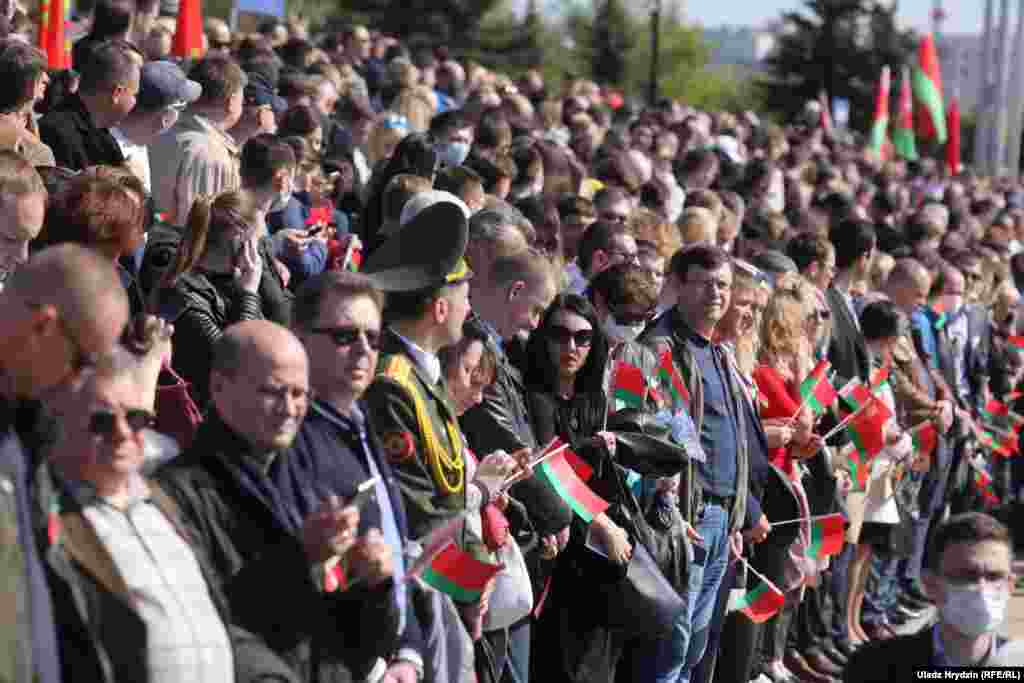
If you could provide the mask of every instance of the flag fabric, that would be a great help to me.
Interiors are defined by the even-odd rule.
[[[831,109],[828,98],[828,95],[824,89],[819,92],[820,118],[820,124],[823,130],[827,134],[831,134],[833,130],[833,121],[831,113]]]
[[[604,512],[610,505],[594,493],[580,478],[569,463],[564,451],[542,462],[534,468],[535,477],[549,485],[569,506],[584,521],[589,524],[595,517]]]
[[[976,467],[974,477],[974,482],[985,501],[991,504],[996,504],[1000,501],[994,490],[991,476],[983,470]]]
[[[845,451],[847,468],[850,473],[854,491],[865,491],[868,483],[870,472],[870,463],[865,461],[862,455],[856,446],[852,444],[848,444]]]
[[[872,372],[869,378],[869,384],[872,392],[877,395],[879,391],[888,385],[888,383],[890,372],[890,365],[887,364],[878,368]]]
[[[938,432],[933,422],[927,421],[915,427],[911,431],[911,435],[914,451],[923,455],[929,455],[933,452],[937,445],[938,439]]]
[[[581,481],[587,482],[593,477],[593,468],[575,453],[569,449],[564,452],[567,461]]]
[[[931,310],[935,318],[933,325],[934,329],[941,330],[948,323],[948,306],[945,299],[937,299],[931,306]]]
[[[69,0],[43,0],[40,7],[40,20],[38,28],[38,47],[46,55],[47,67],[52,70],[63,70],[72,68],[72,47],[70,38],[66,33],[66,26],[70,21],[71,13]]]
[[[879,399],[862,383],[857,382],[850,385],[849,389],[843,397],[845,401],[857,414],[846,423],[846,428],[861,457],[859,462],[866,466],[872,458],[884,448],[883,426],[893,416],[887,405]]]
[[[799,389],[802,402],[809,406],[816,416],[820,416],[830,408],[837,398],[837,393],[828,375],[831,364],[826,360],[821,360],[801,384]]]
[[[921,40],[918,51],[918,60],[913,72],[912,84],[916,116],[916,131],[922,139],[933,140],[939,144],[945,144],[947,140],[946,117],[940,66],[932,34],[926,34]]]
[[[433,559],[420,575],[421,580],[428,585],[462,603],[475,602],[480,599],[489,581],[501,570],[502,566],[481,562],[468,553],[458,548],[451,540]]]
[[[647,390],[647,382],[642,371],[637,367],[623,361],[615,361],[612,384],[612,396],[615,402],[615,409],[630,408],[642,408]]]
[[[203,36],[201,0],[180,0],[176,28],[172,45],[172,56],[184,59],[199,59],[203,52]]]
[[[668,389],[673,401],[673,409],[681,403],[688,411],[691,401],[691,396],[689,390],[675,366],[670,350],[665,350],[661,356],[657,371],[658,378]]]
[[[811,520],[811,542],[806,551],[807,556],[813,559],[821,559],[838,553],[842,550],[845,539],[845,519],[841,513],[836,513]]]
[[[876,95],[875,110],[870,136],[870,149],[881,158],[887,135],[889,120],[889,107],[891,72],[889,66],[883,66]]]
[[[1016,351],[1024,352],[1024,336],[1018,335],[1012,335],[1007,337],[1008,346],[1012,349]]]
[[[947,119],[947,125],[948,139],[946,144],[945,157],[947,168],[951,176],[959,173],[961,166],[960,160],[961,156],[961,115],[958,100],[955,95],[951,99]]]
[[[898,109],[893,130],[892,138],[895,151],[902,158],[908,160],[918,160],[913,125],[913,108],[910,78],[908,69],[904,67],[901,78],[901,88],[898,103]]]
[[[755,623],[763,623],[776,614],[785,605],[785,598],[783,594],[774,584],[762,578],[761,583],[741,597],[737,604],[738,609]]]

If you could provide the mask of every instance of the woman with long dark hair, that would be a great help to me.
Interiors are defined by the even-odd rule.
[[[362,217],[361,238],[367,250],[371,252],[384,241],[378,236],[383,220],[383,195],[389,181],[395,176],[403,173],[421,176],[432,181],[438,165],[438,158],[429,135],[425,133],[411,133],[401,140],[392,156],[376,169],[368,187],[366,203]]]
[[[610,346],[594,307],[583,297],[566,293],[555,298],[527,345],[524,377],[533,427],[539,443],[546,443],[556,436],[566,442],[592,472],[586,484],[610,505],[608,512],[595,516],[589,525],[577,516],[571,524],[567,550],[558,558],[533,643],[538,654],[531,659],[544,668],[533,673],[536,680],[611,683],[627,643],[637,637],[617,599],[625,594],[621,580],[627,564],[632,572],[635,551],[644,550],[638,561],[655,574],[661,574],[640,542],[649,543],[650,536],[637,503],[626,484],[627,467],[643,476],[671,476],[677,474],[686,462],[682,451],[669,446],[640,454],[633,434],[606,431],[606,423],[628,430],[622,413],[606,419],[607,403],[605,381]],[[665,581],[667,597],[676,598]]]

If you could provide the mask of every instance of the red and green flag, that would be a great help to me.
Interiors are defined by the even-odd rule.
[[[855,491],[865,491],[868,483],[870,471],[870,462],[865,460],[859,450],[852,444],[847,444],[845,452],[847,460],[847,467],[850,472]]]
[[[606,510],[610,506],[607,502],[595,494],[583,481],[566,458],[564,451],[542,462],[534,468],[534,476],[549,485],[569,506],[583,521],[589,524],[594,518]]]
[[[927,421],[915,427],[911,431],[911,436],[914,450],[919,454],[926,455],[930,455],[936,448],[938,441],[938,433],[934,423]]]
[[[993,481],[990,475],[985,471],[981,469],[975,469],[974,482],[985,501],[992,504],[997,504],[999,499],[994,490],[993,485]]]
[[[672,398],[673,406],[674,407],[682,403],[688,410],[691,402],[691,395],[683,379],[674,364],[672,354],[670,350],[665,350],[661,356],[657,370],[658,379],[667,387]]]
[[[615,361],[612,383],[612,396],[615,402],[616,410],[624,408],[642,408],[648,391],[647,381],[641,369],[623,361]]]
[[[961,169],[961,115],[958,100],[955,95],[951,99],[947,119],[948,140],[946,144],[945,157],[947,168],[949,171],[950,175],[957,175]]]
[[[820,416],[832,406],[837,397],[837,393],[829,377],[830,362],[826,360],[821,360],[801,384],[799,389],[803,405],[808,405],[816,416]]]
[[[763,623],[779,612],[785,603],[785,596],[773,583],[763,578],[761,583],[741,597],[736,604],[739,610],[755,623]]]
[[[921,40],[918,51],[918,60],[913,72],[912,84],[916,111],[916,129],[919,136],[926,140],[933,140],[939,144],[945,144],[947,140],[946,116],[940,67],[937,51],[931,34],[927,34]]]
[[[845,540],[845,520],[841,512],[811,519],[811,541],[806,552],[807,556],[813,559],[821,559],[838,553],[842,550]]]
[[[913,109],[910,76],[908,68],[904,67],[902,72],[900,93],[898,101],[898,110],[893,129],[892,138],[895,151],[902,158],[908,160],[918,160],[913,124]]]
[[[458,548],[451,540],[432,560],[422,572],[420,576],[421,580],[439,591],[448,595],[458,602],[475,602],[480,599],[489,581],[502,569],[502,565],[495,565],[479,561],[467,552]]]
[[[876,96],[874,117],[870,135],[870,149],[881,159],[883,152],[883,148],[886,141],[889,121],[889,107],[891,74],[890,67],[885,65],[882,70]]]
[[[63,70],[72,68],[72,49],[70,37],[66,33],[66,27],[71,18],[71,0],[42,0],[40,7],[40,19],[38,27],[38,47],[45,54],[48,68],[52,70]]]
[[[936,318],[933,324],[934,329],[941,330],[948,323],[948,305],[945,299],[938,299],[932,304],[931,309]]]
[[[1020,352],[1024,352],[1024,336],[1020,335],[1012,335],[1007,338],[1007,343],[1009,347],[1013,350]]]
[[[889,385],[890,365],[887,364],[878,368],[872,372],[869,378],[869,384],[872,392],[877,395],[879,391]]]
[[[846,423],[846,428],[861,457],[860,462],[866,466],[874,456],[884,448],[883,426],[893,415],[886,404],[875,396],[864,384],[858,382],[850,385],[843,398],[856,414]]]

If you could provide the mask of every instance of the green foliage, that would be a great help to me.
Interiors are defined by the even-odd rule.
[[[860,0],[805,0],[806,12],[785,12],[782,18],[787,27],[780,33],[775,51],[767,61],[769,75],[759,86],[766,107],[786,120],[791,120],[801,109],[807,100],[815,99],[823,89],[829,96],[849,99],[851,107],[851,127],[867,132],[873,115],[875,90],[883,65],[890,65],[896,74],[912,52],[915,39],[913,33],[900,31],[895,22],[896,7],[884,8],[882,4]]]

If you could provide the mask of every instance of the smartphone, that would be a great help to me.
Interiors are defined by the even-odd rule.
[[[366,480],[358,485],[355,493],[343,503],[342,507],[352,506],[358,509],[369,500],[373,498],[375,492],[375,488],[381,477],[378,475]]]

